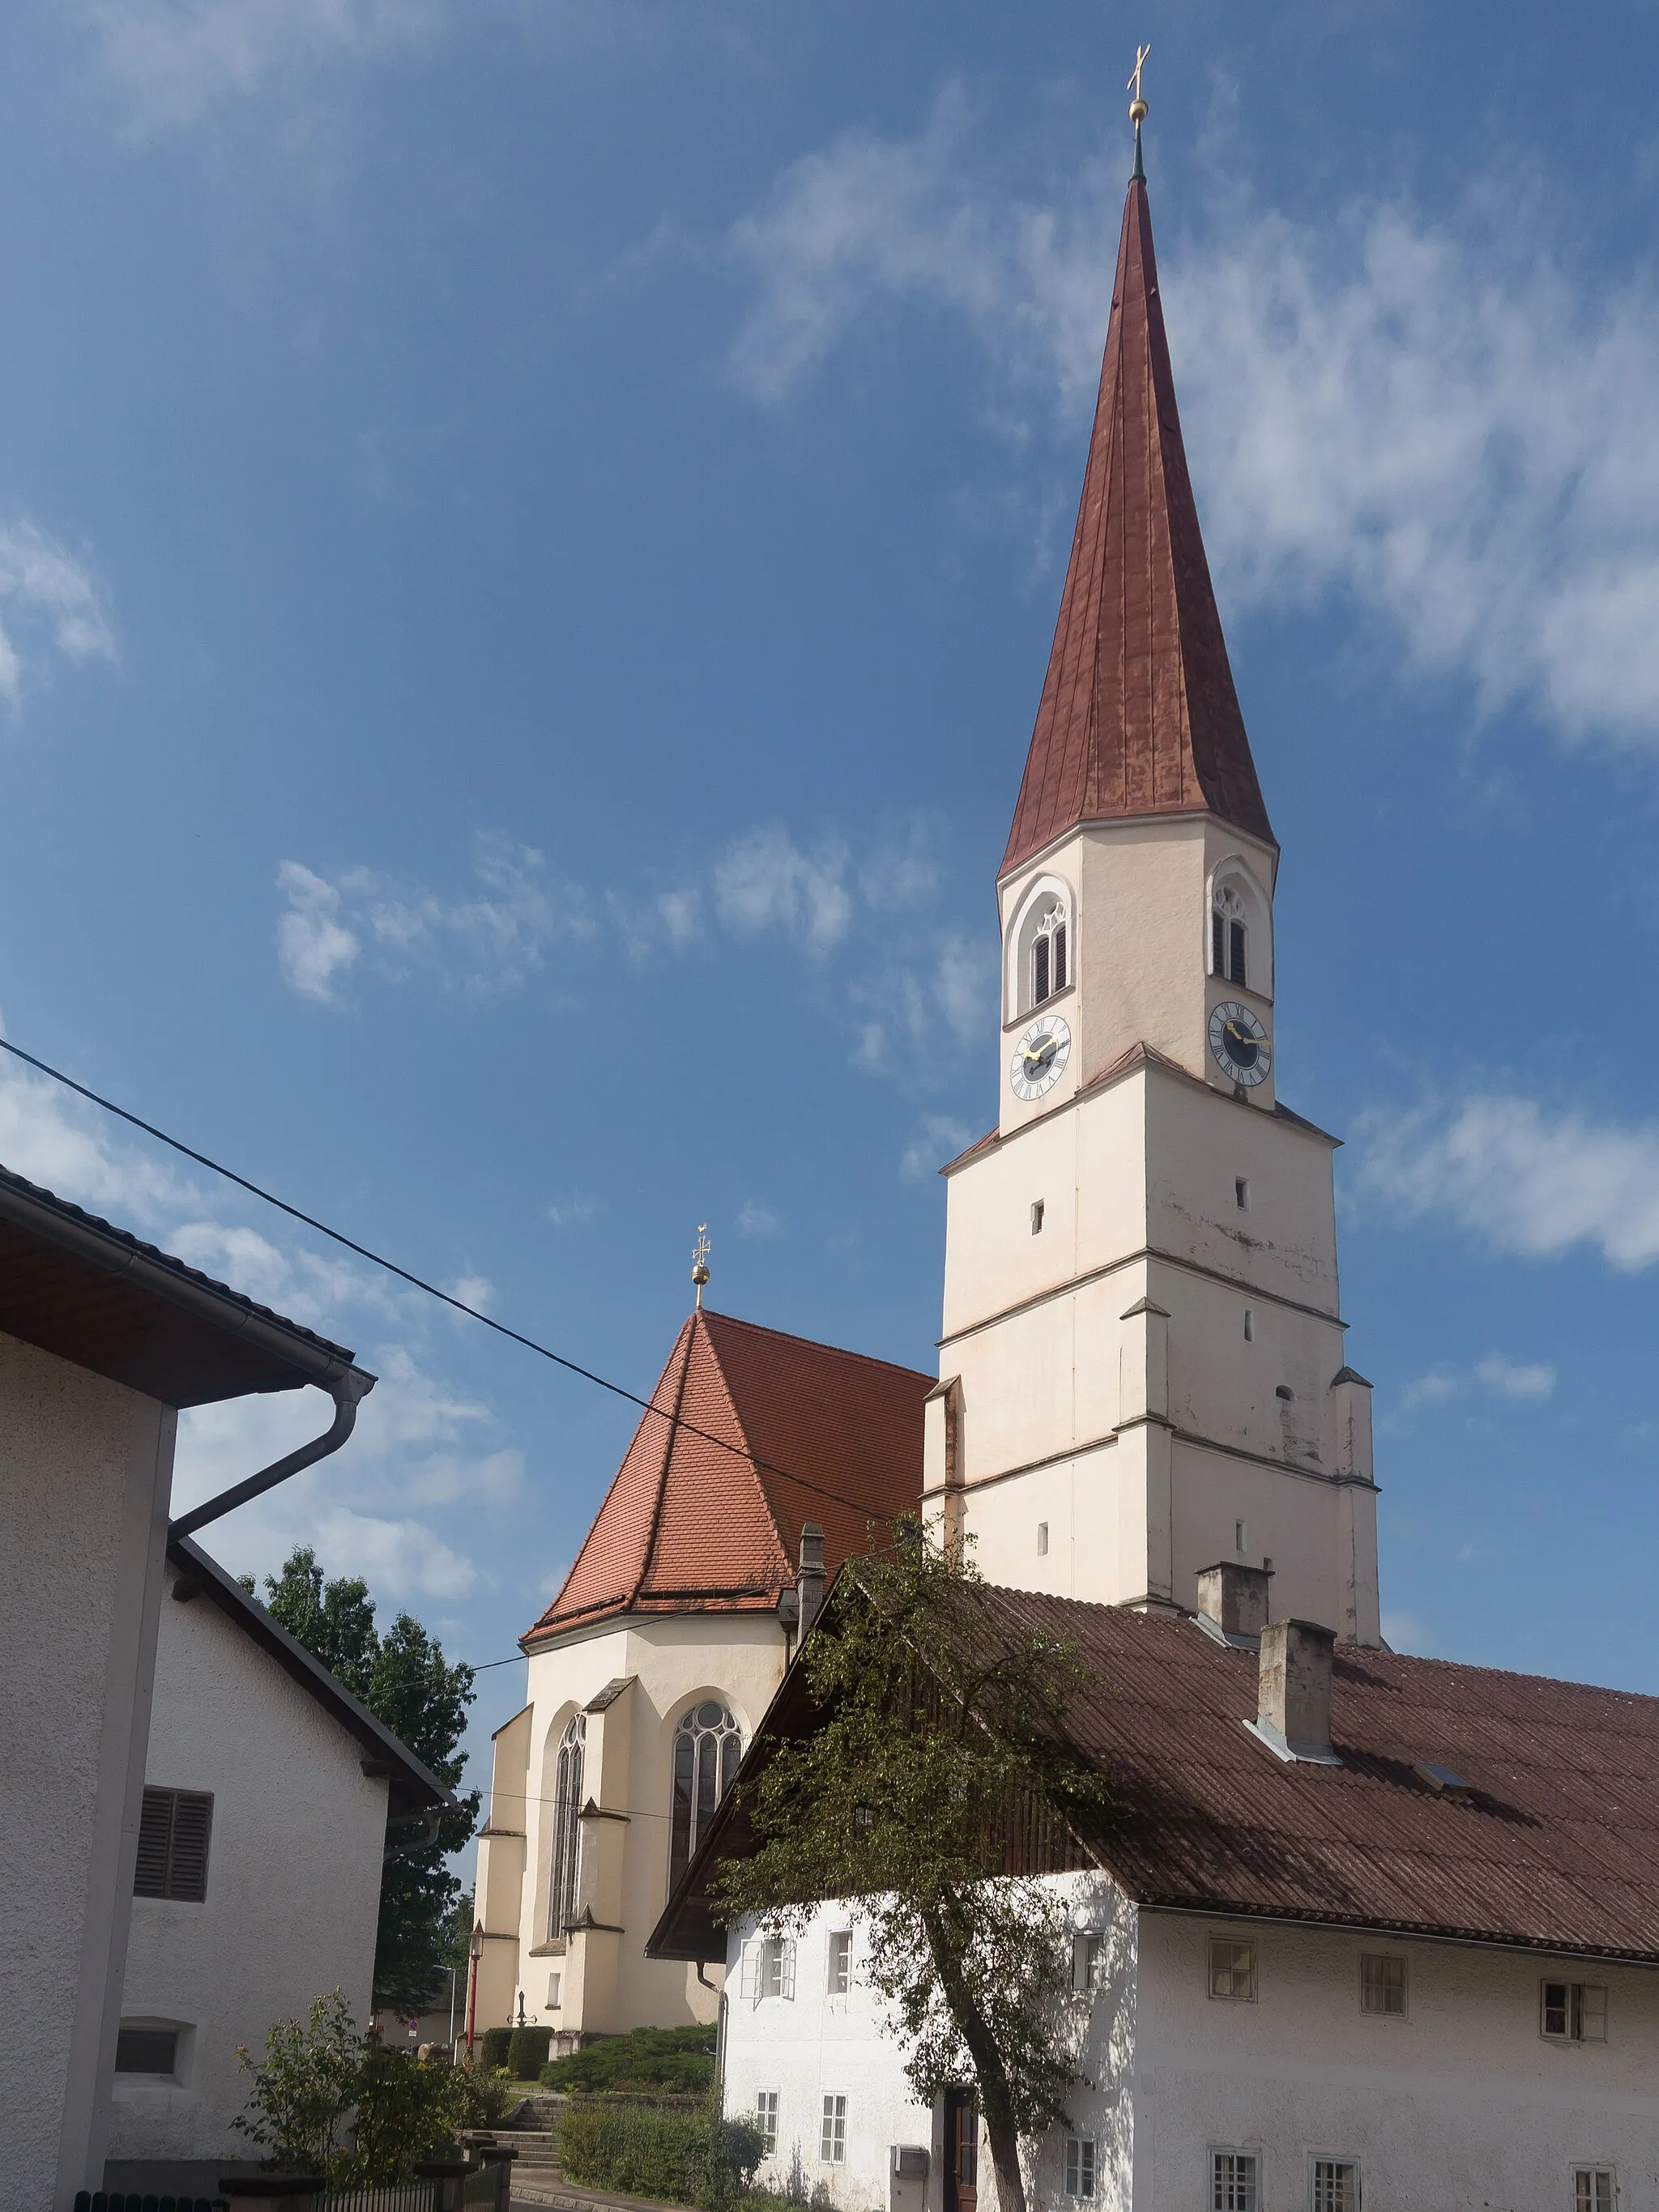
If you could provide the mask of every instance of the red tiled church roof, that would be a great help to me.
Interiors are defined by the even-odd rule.
[[[921,1505],[923,1404],[934,1378],[890,1364],[700,1309],[685,1322],[608,1493],[557,1597],[522,1640],[527,1646],[562,1630],[619,1613],[769,1609],[794,1576],[802,1526],[814,1522],[824,1530],[825,1565],[831,1575],[849,1554],[868,1548],[868,1526]]]
[[[1108,338],[1077,526],[1051,655],[1001,874],[1006,875],[1057,837],[1085,821],[1157,813],[1210,812],[1270,843],[1274,842],[1249,747],[1209,574],[1182,443],[1159,293],[1146,183],[1137,167],[1126,201]]]

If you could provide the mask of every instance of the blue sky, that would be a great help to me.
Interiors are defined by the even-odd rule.
[[[995,1115],[993,884],[1038,693],[1077,493],[1128,153],[1122,85],[1136,39],[1150,39],[1148,166],[1188,445],[1247,721],[1280,841],[1279,1062],[1286,1100],[1350,1139],[1338,1164],[1352,1358],[1377,1384],[1385,1613],[1410,1649],[1659,1691],[1659,1659],[1628,1574],[1655,1544],[1659,904],[1659,301],[1652,283],[1659,27],[1650,7],[1303,6],[794,4],[732,0],[64,0],[6,10],[0,57],[0,1008],[9,1036],[579,1360],[647,1390],[685,1310],[695,1224],[710,1222],[716,1303],[735,1313],[928,1367],[939,1310],[943,1196],[933,1168]],[[10,1071],[0,1071],[0,1158],[353,1344],[383,1377],[350,1452],[214,1532],[228,1564],[265,1571],[301,1538],[478,1661],[503,1656],[556,1586],[627,1438],[627,1413]],[[178,1489],[193,1500],[315,1425],[309,1407],[255,1402],[188,1421]],[[518,1702],[514,1666],[482,1677],[479,1738]]]

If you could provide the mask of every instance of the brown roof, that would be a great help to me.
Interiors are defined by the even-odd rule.
[[[831,1574],[850,1553],[867,1548],[869,1525],[920,1507],[923,1405],[934,1377],[703,1310],[686,1321],[611,1487],[557,1597],[523,1641],[620,1613],[769,1609],[794,1576],[801,1527],[814,1522],[824,1529],[826,1565]]]
[[[1119,817],[1208,811],[1270,843],[1273,842],[1237,700],[1200,534],[1179,422],[1159,293],[1146,183],[1138,173],[1128,185],[1103,371],[1076,530],[1045,683],[1001,872],[1004,875],[1079,823]]]
[[[1099,1863],[1133,1899],[1147,1907],[1300,1921],[1659,1963],[1659,1698],[1403,1655],[1339,1646],[1334,1662],[1332,1735],[1341,1764],[1284,1763],[1245,1727],[1258,1710],[1255,1652],[1225,1647],[1186,1620],[986,1586],[975,1594],[988,1630],[1037,1628],[1078,1642],[1087,1662],[1088,1688],[1069,1713],[1066,1734],[1109,1783],[1116,1808],[1081,1844],[1072,1863]],[[724,1954],[703,1891],[719,1858],[744,1847],[741,1813],[730,1799],[651,1941],[662,1956]],[[763,1759],[765,1740],[811,1725],[798,1662],[750,1753]],[[1415,1769],[1420,1761],[1449,1767],[1473,1789],[1468,1799],[1439,1794]]]

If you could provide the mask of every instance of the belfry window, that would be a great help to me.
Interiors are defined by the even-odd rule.
[[[673,1741],[670,1889],[677,1886],[737,1770],[742,1753],[741,1736],[735,1718],[722,1704],[706,1699],[688,1711],[678,1725]]]
[[[1249,987],[1247,952],[1248,933],[1243,902],[1237,890],[1231,884],[1221,884],[1216,890],[1212,916],[1212,968],[1216,976],[1242,987]]]
[[[1065,988],[1067,980],[1067,934],[1064,908],[1056,903],[1042,916],[1031,945],[1031,1004],[1036,1006]]]
[[[580,1814],[582,1799],[586,1717],[580,1711],[571,1718],[561,1739],[555,1765],[551,1878],[550,1885],[549,1936],[555,1939],[566,1935],[576,1918],[580,1850]]]

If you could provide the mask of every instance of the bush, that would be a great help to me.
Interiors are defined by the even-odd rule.
[[[709,2112],[583,2102],[566,2106],[559,2126],[560,2170],[568,2179],[592,2187],[710,2208],[724,2207],[749,2186],[764,2154],[764,2139],[752,2122],[723,2120]]]
[[[479,2065],[484,2072],[495,2072],[507,2068],[508,2063],[508,2051],[514,2031],[510,2027],[496,2027],[485,2030],[479,2039]]]
[[[512,2029],[505,2063],[509,2074],[517,2081],[534,2081],[547,2062],[552,2029],[548,2027],[526,2026]]]
[[[714,2081],[714,2027],[694,2026],[672,2029],[646,2027],[622,2036],[608,2037],[543,2068],[539,2079],[546,2086],[572,2093],[653,2090],[704,2097]]]

